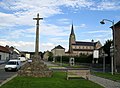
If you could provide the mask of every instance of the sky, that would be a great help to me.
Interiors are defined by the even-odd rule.
[[[113,24],[107,20],[105,25],[101,25],[100,22],[103,19],[108,19],[115,22],[116,24],[120,19],[120,0],[0,0],[0,45],[4,46],[6,45],[13,46],[21,51],[34,51],[35,43],[35,42],[36,21],[32,19],[34,18],[38,15],[36,14],[39,13],[39,16],[44,19],[40,21],[40,51],[45,51],[53,49],[55,46],[60,45],[64,47],[66,51],[68,51],[69,43],[69,37],[71,30],[71,26],[73,22],[74,27],[74,31],[76,36],[76,40],[79,41],[85,41],[89,42],[93,39],[96,43],[96,41],[100,41],[103,46],[107,39],[112,39],[112,31],[109,27]]]

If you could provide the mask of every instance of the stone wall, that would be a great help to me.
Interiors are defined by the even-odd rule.
[[[38,60],[34,59],[36,60],[33,60],[33,62],[29,62],[24,65],[18,72],[18,75],[21,76],[25,76],[38,77],[51,77],[52,75],[52,71],[48,69],[46,65],[42,62]]]

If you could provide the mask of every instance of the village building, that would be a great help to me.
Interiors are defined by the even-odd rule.
[[[20,55],[20,51],[14,47],[12,46],[10,47],[6,45],[7,49],[8,48],[10,52],[10,59],[17,59]]]
[[[7,44],[4,48],[4,46],[0,46],[0,60],[2,60],[6,61],[10,59],[17,59],[20,55],[20,51],[12,46],[10,48]]]
[[[9,60],[10,58],[10,53],[9,49],[3,46],[0,46],[0,60],[5,61]]]
[[[57,46],[50,51],[53,53],[53,56],[65,56],[65,48],[64,48],[60,45]]]
[[[120,21],[118,22],[114,25],[114,29],[113,26],[111,27],[113,31],[113,36],[115,40],[114,39],[115,43],[115,47],[114,58],[114,67],[118,70],[116,71],[120,72]]]
[[[49,55],[50,52],[48,51],[46,51],[43,56],[43,60],[48,61]]]

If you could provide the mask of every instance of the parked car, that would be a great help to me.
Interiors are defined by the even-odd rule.
[[[32,59],[28,59],[28,62],[31,63],[32,61]]]
[[[5,71],[18,71],[21,67],[21,61],[16,59],[17,60],[10,60],[6,63],[5,67]]]
[[[23,62],[27,60],[26,59],[25,57],[18,57],[19,60]]]

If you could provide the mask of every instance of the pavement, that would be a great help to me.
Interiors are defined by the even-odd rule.
[[[5,65],[6,64],[1,64],[0,66],[0,70],[3,69],[4,69]]]
[[[120,83],[118,82],[113,81],[108,79],[102,78],[97,76],[91,75],[89,80],[98,84],[106,88],[120,88]]]

